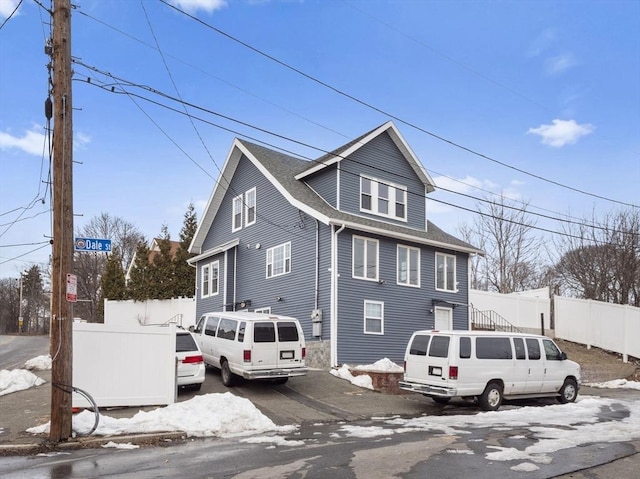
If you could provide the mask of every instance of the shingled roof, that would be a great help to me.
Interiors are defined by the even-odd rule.
[[[375,132],[391,131],[394,140],[425,185],[427,191],[433,191],[434,183],[408,147],[391,122],[371,131],[314,161],[308,161],[243,140],[236,139],[229,154],[221,175],[227,182],[231,180],[241,156],[246,156],[294,206],[327,225],[342,225],[355,230],[388,236],[405,241],[420,243],[472,254],[484,254],[483,251],[445,232],[428,220],[426,230],[410,228],[405,226],[337,210],[316,193],[304,180],[307,175],[342,159],[360,143]],[[208,203],[190,249],[194,254],[203,254],[202,245],[224,196],[226,188],[216,186]]]

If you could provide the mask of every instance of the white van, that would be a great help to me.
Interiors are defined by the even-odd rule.
[[[580,383],[580,365],[569,360],[552,340],[543,336],[527,334],[478,331],[426,331],[415,331],[408,344],[404,359],[404,380],[399,382],[399,387],[404,390],[421,393],[432,398],[436,403],[445,404],[453,397],[477,400],[483,410],[497,410],[504,399],[556,397],[560,403],[574,402],[577,396]]]
[[[284,384],[289,377],[306,375],[309,368],[305,367],[306,346],[303,332],[297,319],[285,316],[248,312],[211,312],[201,316],[195,327],[191,329],[201,349],[205,364],[221,369],[222,384],[229,387],[233,385],[236,375],[248,379],[269,379],[278,384]]]

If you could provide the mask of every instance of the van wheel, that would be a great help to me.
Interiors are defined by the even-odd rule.
[[[497,410],[500,406],[502,402],[503,398],[503,392],[502,387],[499,383],[495,382],[490,382],[486,387],[483,393],[478,397],[479,404],[481,408],[486,411],[493,411]]]
[[[560,395],[557,400],[561,403],[575,402],[577,395],[577,385],[576,381],[568,377],[559,391]]]
[[[450,397],[432,396],[431,399],[436,403],[440,405],[445,405],[449,402],[451,398]]]
[[[221,364],[221,376],[223,384],[227,387],[232,387],[234,384],[234,376],[230,369],[227,361],[223,361]]]

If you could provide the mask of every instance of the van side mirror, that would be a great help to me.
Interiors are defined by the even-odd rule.
[[[567,354],[565,352],[561,352],[560,356],[560,360],[565,361],[563,360],[567,360]]]
[[[194,325],[190,325],[188,328],[189,331],[193,333],[195,329]]]

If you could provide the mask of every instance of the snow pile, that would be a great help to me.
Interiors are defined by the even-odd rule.
[[[50,370],[52,365],[52,360],[50,355],[41,355],[26,361],[24,365],[24,369],[31,370]]]
[[[381,372],[400,373],[404,373],[404,368],[398,365],[392,361],[387,358],[384,358],[372,364],[368,365],[360,365],[356,366],[352,369],[360,371]]]
[[[364,375],[353,376],[348,365],[344,364],[343,366],[337,369],[331,369],[329,372],[333,375],[341,379],[344,379],[349,381],[356,386],[373,390],[373,383],[371,377],[368,375]]]
[[[257,409],[250,401],[227,392],[222,394],[208,394],[194,397],[190,400],[173,404],[146,412],[141,410],[131,418],[116,418],[100,415],[99,424],[93,434],[103,436],[136,433],[183,432],[192,437],[227,437],[262,433],[271,431],[276,432],[292,432],[297,426],[277,426]],[[93,428],[95,421],[95,413],[86,410],[73,416],[72,427],[76,434],[87,434]],[[50,423],[46,424],[28,429],[27,432],[34,434],[49,433]]]
[[[618,379],[600,383],[586,383],[582,385],[595,388],[620,389],[629,389],[640,390],[640,382],[634,381],[629,381],[625,379]]]
[[[38,386],[45,383],[44,379],[40,378],[29,371],[22,369],[16,369],[12,370],[0,370],[0,396],[23,390],[28,389],[34,386]]]
[[[346,364],[337,369],[331,369],[329,372],[336,377],[350,381],[355,386],[374,390],[372,378],[368,374],[363,374],[354,376],[351,372],[351,370],[362,372],[387,373],[400,373],[405,372],[403,368],[387,358],[384,358],[372,364],[366,365],[357,365],[352,368]]]

